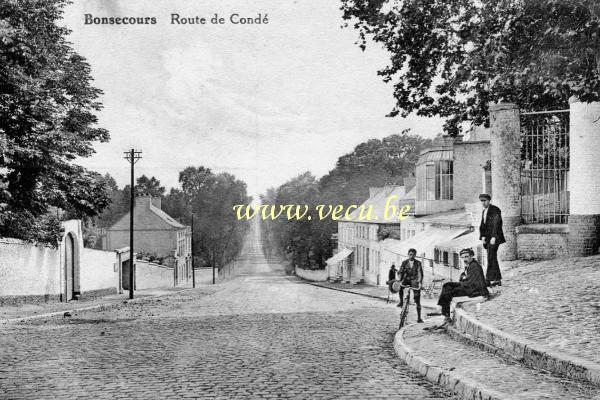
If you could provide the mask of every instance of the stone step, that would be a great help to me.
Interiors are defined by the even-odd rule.
[[[430,327],[435,324],[441,324],[442,318],[433,318],[422,324],[409,325],[397,333],[395,341],[396,352],[409,366],[432,382],[444,387],[462,399],[504,399],[519,400],[542,399],[593,399],[600,400],[600,388],[586,381],[575,381],[544,371],[532,369],[517,361],[497,356],[463,342],[455,340],[443,330],[425,331],[423,327]]]

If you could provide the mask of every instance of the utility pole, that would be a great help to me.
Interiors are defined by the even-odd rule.
[[[191,226],[191,254],[192,260],[191,264],[192,266],[192,270],[193,288],[197,287],[196,286],[195,278],[194,259],[194,213],[192,213]]]
[[[132,299],[134,298],[134,230],[134,214],[135,192],[134,170],[134,166],[137,161],[142,158],[141,153],[143,152],[132,149],[129,151],[125,152],[125,158],[130,163],[131,167],[130,202],[130,260],[129,283],[129,298]]]
[[[212,283],[215,284],[215,268],[216,264],[213,260],[212,270],[213,274],[212,274],[213,276]]]

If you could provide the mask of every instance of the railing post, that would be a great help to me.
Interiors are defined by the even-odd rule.
[[[569,184],[570,188],[569,201],[570,206],[569,227],[569,253],[573,256],[585,256],[597,253],[600,242],[600,182],[598,178],[600,171],[600,158],[597,153],[600,146],[600,102],[584,103],[572,99],[570,106],[570,169]]]
[[[491,148],[492,194],[492,203],[501,209],[503,222],[503,227],[506,243],[499,247],[498,256],[499,260],[517,260],[517,245],[516,226],[520,224],[521,202],[521,178],[520,174],[521,160],[520,117],[518,106],[510,103],[489,104],[491,136],[490,140]]]

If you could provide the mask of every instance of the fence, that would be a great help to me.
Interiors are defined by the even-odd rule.
[[[521,113],[521,215],[522,223],[567,224],[569,214],[568,178],[569,166],[569,110],[534,112]]]

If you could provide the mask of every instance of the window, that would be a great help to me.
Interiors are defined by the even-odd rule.
[[[444,265],[448,265],[449,253],[445,251],[443,253],[443,263]]]
[[[459,261],[459,254],[455,252],[453,254],[453,266],[458,268],[460,266]]]
[[[437,161],[426,164],[426,174],[425,178],[426,194],[426,200],[453,200],[453,161]]]

